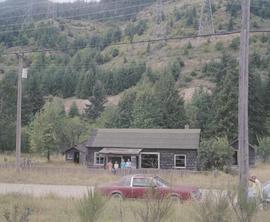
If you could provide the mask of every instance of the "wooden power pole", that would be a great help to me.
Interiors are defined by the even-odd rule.
[[[21,114],[22,88],[22,80],[23,62],[23,55],[19,53],[18,55],[17,53],[19,60],[19,67],[18,74],[17,93],[17,112],[16,131],[16,170],[19,171],[20,169],[21,148]]]
[[[239,93],[238,128],[239,154],[239,192],[243,194],[245,199],[247,196],[248,187],[249,165],[249,140],[248,117],[248,96],[249,74],[249,43],[250,21],[250,0],[242,0],[241,6],[242,12],[242,16],[240,42],[240,65],[239,88]]]

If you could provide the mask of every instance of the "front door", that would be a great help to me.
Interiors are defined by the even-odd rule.
[[[122,157],[116,156],[111,156],[107,159],[110,161],[110,159],[113,165],[113,167],[116,162],[120,165],[119,166],[120,168],[121,158]]]
[[[79,152],[74,152],[74,163],[79,163],[79,156],[80,156]]]

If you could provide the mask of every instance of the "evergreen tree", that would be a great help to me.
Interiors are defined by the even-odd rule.
[[[208,130],[212,128],[210,124],[213,116],[212,101],[212,97],[205,89],[201,88],[197,90],[196,90],[192,98],[191,103],[187,105],[187,110],[186,112],[189,117],[189,121],[192,128],[198,128],[202,130],[203,137],[210,137],[211,135]]]
[[[182,128],[185,126],[186,122],[186,116],[184,106],[184,100],[179,96],[178,92],[175,87],[175,82],[173,76],[169,73],[163,73],[160,77],[160,79],[156,82],[155,87],[155,95],[157,98],[161,115],[162,115],[160,125],[163,128]]]
[[[75,101],[74,101],[71,106],[69,111],[68,116],[72,118],[76,116],[79,116],[80,115],[79,112],[78,108]]]
[[[155,92],[151,85],[144,83],[138,90],[134,104],[132,115],[133,122],[132,123],[132,127],[139,128],[160,128],[162,119],[162,115],[159,104],[159,101],[155,95]]]
[[[214,96],[213,107],[215,111],[213,118],[212,124],[212,129],[211,129],[214,133],[214,135],[221,136],[227,136],[230,141],[235,138],[237,134],[238,118],[238,79],[239,73],[238,64],[236,60],[228,55],[224,55],[221,62],[222,63],[221,68],[217,74],[217,85],[215,90],[213,94]]]
[[[104,105],[106,101],[105,95],[105,91],[103,86],[101,82],[99,81],[97,81],[93,89],[93,97],[92,95],[89,99],[90,105],[87,105],[85,114],[89,119],[94,120],[98,118],[103,111],[104,109]]]

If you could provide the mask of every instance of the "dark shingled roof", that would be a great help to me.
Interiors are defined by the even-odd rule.
[[[105,148],[103,147],[112,148],[133,148],[166,149],[199,149],[200,133],[200,129],[95,129],[91,137],[87,142],[85,147],[98,147]]]
[[[75,149],[80,152],[85,153],[86,153],[86,141],[85,141],[80,144],[76,145],[73,147],[67,149],[62,153],[65,153],[73,149]]]

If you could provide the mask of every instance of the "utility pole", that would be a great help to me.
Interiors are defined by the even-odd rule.
[[[213,34],[215,33],[214,28],[213,20],[212,5],[211,0],[202,0],[202,4],[200,17],[199,30],[198,34],[201,35]]]
[[[240,65],[239,88],[239,93],[238,128],[239,154],[239,193],[242,194],[246,201],[248,189],[249,163],[249,139],[248,116],[248,96],[249,74],[249,43],[250,21],[250,0],[242,0],[241,7],[242,12],[242,16],[240,42]]]
[[[23,62],[23,54],[19,53],[17,54],[19,61],[18,79],[17,88],[17,112],[16,131],[16,170],[19,171],[20,171],[20,167],[21,149],[21,114],[22,88],[22,80]]]

